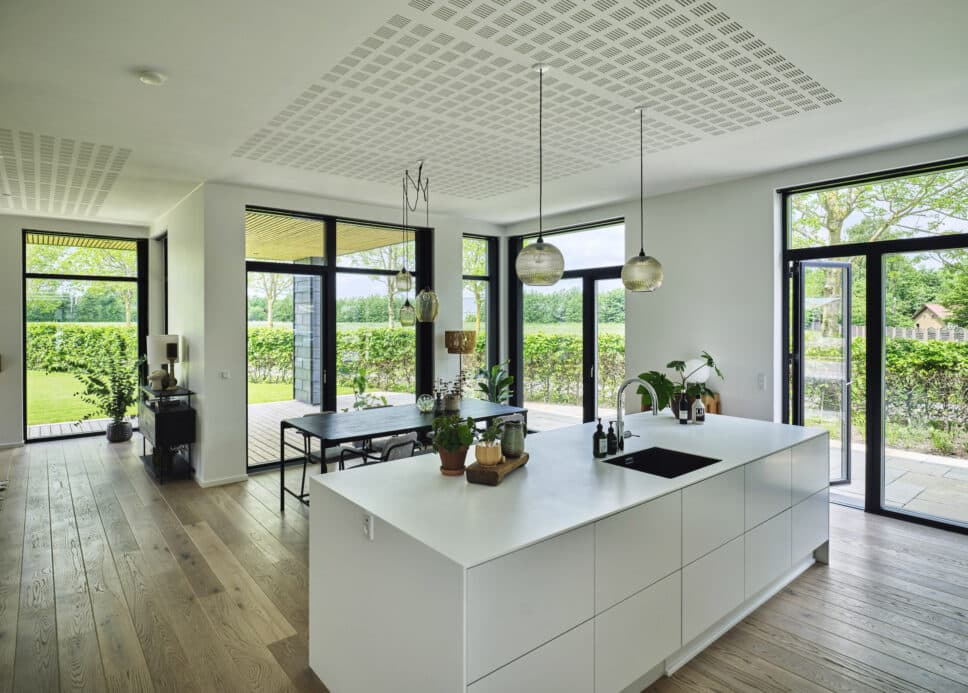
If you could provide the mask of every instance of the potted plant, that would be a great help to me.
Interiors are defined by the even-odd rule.
[[[690,405],[698,398],[706,396],[715,396],[716,393],[707,387],[705,382],[691,382],[691,378],[702,369],[711,368],[720,379],[726,379],[713,358],[708,351],[703,351],[700,358],[689,362],[677,360],[668,362],[666,367],[677,372],[678,385],[664,374],[657,371],[651,371],[639,374],[639,377],[651,384],[656,391],[658,402],[653,404],[650,394],[641,385],[636,392],[642,397],[642,411],[649,410],[656,403],[659,410],[671,405],[674,414],[678,416],[679,393],[685,390]]]
[[[455,415],[450,416],[442,416],[435,418],[432,424],[433,432],[433,449],[439,454],[441,461],[441,471],[444,475],[455,476],[464,474],[467,450],[473,441],[475,425],[471,418],[463,419]]]
[[[132,438],[132,427],[130,421],[126,420],[127,412],[136,402],[136,391],[138,380],[138,371],[143,360],[127,357],[127,346],[122,335],[117,333],[102,354],[102,358],[91,361],[69,361],[70,370],[83,386],[83,391],[75,394],[86,404],[94,409],[80,419],[87,420],[95,416],[111,418],[111,422],[106,428],[106,436],[110,442],[125,442]],[[75,425],[81,425],[79,420]]]
[[[478,388],[487,400],[496,403],[505,404],[509,402],[512,392],[511,387],[514,381],[514,377],[509,375],[507,371],[508,361],[489,367],[481,367],[478,372]]]
[[[501,431],[504,423],[496,419],[486,427],[480,434],[480,440],[475,447],[475,456],[478,463],[483,466],[493,466],[499,464],[502,458],[502,453],[500,437]]]

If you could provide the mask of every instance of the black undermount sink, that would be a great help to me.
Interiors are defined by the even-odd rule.
[[[716,463],[722,460],[710,458],[658,447],[652,447],[647,449],[615,457],[602,461],[621,467],[667,478],[674,478]]]

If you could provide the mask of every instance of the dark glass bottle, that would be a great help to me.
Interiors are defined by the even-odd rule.
[[[607,434],[607,451],[609,455],[614,455],[618,453],[618,439],[613,427],[614,421],[610,421]]]
[[[690,407],[685,388],[681,394],[678,406],[678,413],[679,423],[684,425],[689,423]]]
[[[607,439],[602,425],[600,417],[598,421],[597,429],[593,435],[593,456],[596,458],[603,458],[607,456]]]

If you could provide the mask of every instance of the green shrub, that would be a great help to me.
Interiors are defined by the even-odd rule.
[[[41,322],[31,322],[27,325],[25,362],[28,370],[55,372],[70,372],[69,362],[100,362],[102,355],[117,348],[117,337],[122,339],[126,355],[131,358],[137,358],[137,328],[133,325],[129,325]]]

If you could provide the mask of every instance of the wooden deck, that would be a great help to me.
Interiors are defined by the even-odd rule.
[[[0,452],[0,480],[10,483],[0,494],[0,691],[326,691],[308,667],[308,509],[290,498],[284,516],[278,512],[277,474],[258,474],[239,484],[201,490],[193,481],[155,485],[137,458],[141,443],[137,434],[132,442],[112,445],[99,438],[33,444]],[[831,506],[831,564],[814,566],[673,676],[655,683],[653,691],[968,691],[968,541],[964,536]]]
[[[32,425],[27,427],[27,440],[34,440],[90,433],[104,433],[111,420],[106,418],[104,419],[92,419],[79,422],[66,422]],[[132,426],[137,427],[137,417],[131,417]]]

